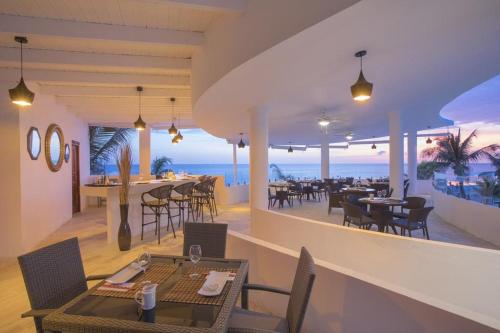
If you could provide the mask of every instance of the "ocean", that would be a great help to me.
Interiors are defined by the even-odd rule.
[[[389,164],[370,164],[340,163],[338,164],[330,164],[330,177],[348,177],[363,178],[372,177],[376,178],[389,176]],[[233,178],[233,164],[174,164],[167,167],[177,173],[184,172],[200,175],[224,175],[226,184],[231,186]],[[296,178],[320,178],[320,164],[277,164],[285,175],[290,175]],[[240,184],[247,184],[249,180],[249,164],[238,164],[238,177],[237,182]],[[471,175],[476,175],[482,172],[494,171],[494,167],[487,163],[471,164]],[[117,175],[117,170],[116,165],[106,165],[106,173],[109,175]],[[132,167],[132,174],[139,174],[139,165],[135,163]],[[277,179],[277,175],[270,170],[269,175],[271,180]]]

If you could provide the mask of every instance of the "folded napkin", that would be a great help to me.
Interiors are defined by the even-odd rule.
[[[96,290],[108,291],[127,292],[131,290],[135,284],[136,283],[127,283],[115,284],[108,282],[106,282]]]
[[[224,272],[210,271],[204,283],[198,293],[205,296],[216,296],[220,294],[224,288],[227,281],[231,281],[235,279],[235,274],[230,272]]]

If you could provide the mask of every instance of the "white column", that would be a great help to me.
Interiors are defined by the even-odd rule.
[[[390,148],[390,187],[394,188],[393,197],[403,197],[403,183],[404,161],[404,139],[401,127],[401,117],[399,112],[389,112],[389,132],[390,140],[389,138]]]
[[[414,194],[415,192],[417,180],[417,131],[414,129],[409,129],[407,133],[407,159],[408,177],[410,186],[408,193]]]
[[[326,135],[322,135],[321,148],[321,179],[330,178],[329,167],[330,160],[329,139],[327,135],[325,134]]]
[[[233,176],[232,183],[234,187],[235,185],[236,187],[238,178],[237,175],[238,171],[237,160],[237,145],[233,143]]]
[[[268,119],[267,110],[254,108],[249,110],[249,148],[250,186],[249,197],[251,213],[251,217],[253,215],[252,211],[256,209],[267,209],[268,195]]]
[[[151,176],[151,127],[146,125],[146,128],[139,132],[139,176],[145,179],[149,179]]]

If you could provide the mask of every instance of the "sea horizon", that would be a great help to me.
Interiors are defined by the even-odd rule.
[[[374,178],[383,178],[389,176],[389,163],[330,163],[330,177],[337,177]],[[167,166],[167,169],[171,169],[176,173],[186,172],[187,173],[201,175],[224,175],[226,185],[232,185],[233,181],[233,163],[204,163],[200,164],[190,163],[180,164],[175,163]],[[279,167],[284,175],[296,178],[320,178],[321,172],[321,168],[320,163],[269,163],[275,164]],[[237,181],[238,184],[247,184],[249,180],[249,164],[238,164]],[[470,164],[471,170],[470,175],[476,175],[483,172],[495,171],[494,167],[488,163],[476,163]],[[108,164],[106,167],[106,174],[111,176],[118,175],[116,165]],[[132,165],[132,175],[139,175],[139,164],[136,163]],[[270,170],[269,175],[270,180],[278,179],[278,175]],[[407,170],[407,163],[404,166],[405,173]]]

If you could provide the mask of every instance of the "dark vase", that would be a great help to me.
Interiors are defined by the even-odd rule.
[[[131,233],[130,226],[128,222],[128,210],[129,206],[130,205],[126,204],[124,205],[120,205],[120,213],[121,221],[118,232],[118,239],[119,249],[122,251],[126,251],[130,250],[131,244]]]

